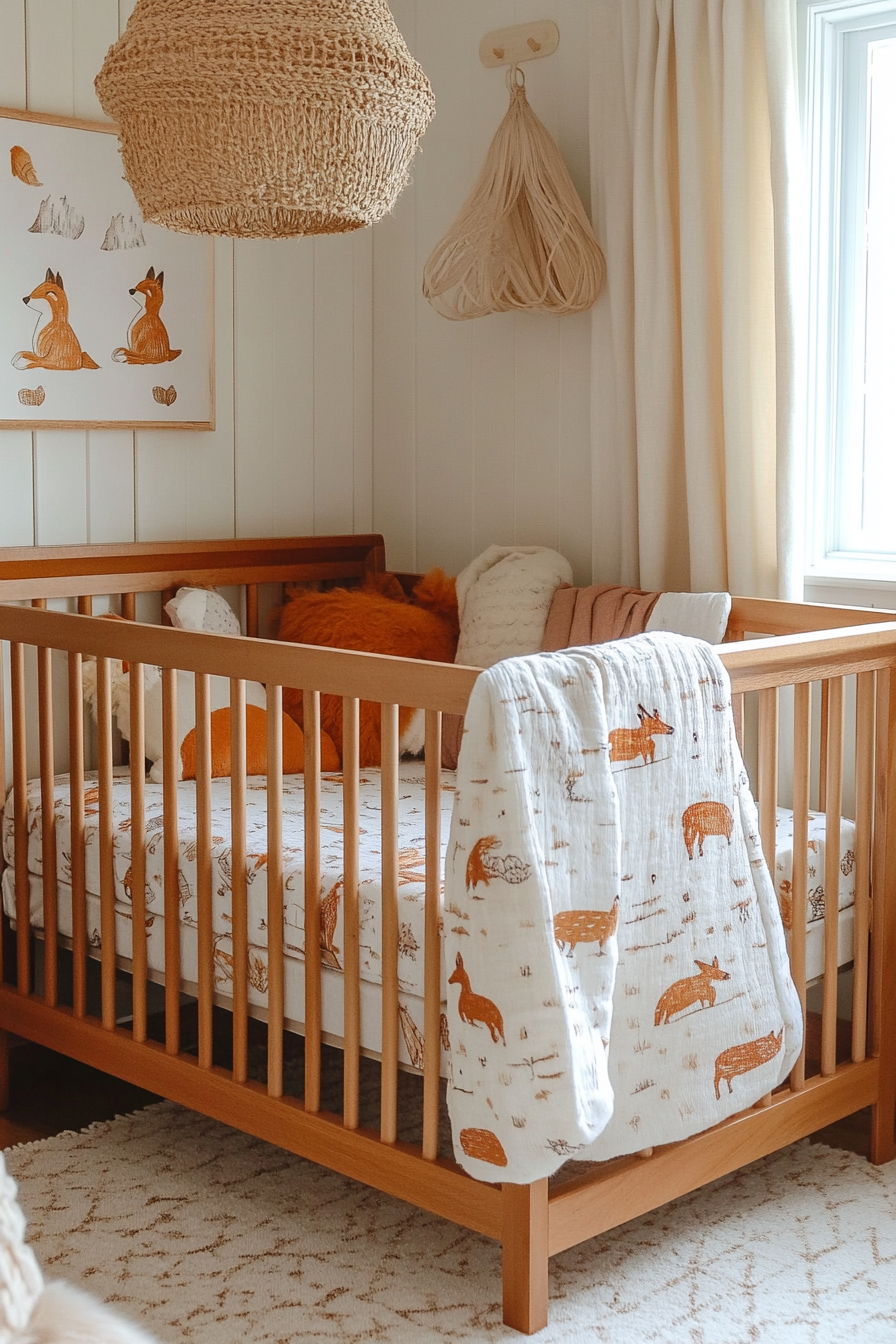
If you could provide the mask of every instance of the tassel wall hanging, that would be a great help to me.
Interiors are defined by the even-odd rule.
[[[426,75],[410,55],[385,0],[138,0],[123,35],[110,49],[95,84],[104,111],[117,121],[125,175],[147,220],[180,232],[249,237],[273,237],[344,232],[373,224],[390,210],[408,179],[408,168],[435,107]]]
[[[534,309],[563,315],[588,310],[598,298],[605,275],[605,261],[585,211],[556,143],[528,104],[523,74],[515,61],[543,53],[526,27],[488,35],[481,46],[483,62],[494,66],[509,61],[510,107],[495,135],[474,188],[447,234],[434,249],[423,270],[423,293],[432,306],[447,319],[463,320],[516,309]],[[510,49],[515,36],[532,48],[513,59]]]

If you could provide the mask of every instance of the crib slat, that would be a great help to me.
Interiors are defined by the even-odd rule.
[[[270,1096],[279,1097],[283,1094],[284,968],[283,856],[282,852],[283,750],[282,687],[269,683],[266,694],[267,731],[267,912],[268,962],[268,1071],[267,1089]]]
[[[777,797],[779,707],[777,688],[773,687],[759,691],[759,743],[758,766],[759,818],[763,852],[770,871],[774,874],[775,860],[775,832]]]
[[[258,583],[246,583],[246,634],[251,637],[257,637],[259,629],[258,624]]]
[[[82,655],[78,652],[69,652],[68,657],[69,790],[72,906],[73,1008],[74,1017],[83,1018],[86,1014],[87,920],[86,889],[86,865],[84,831],[84,729],[83,716]]]
[[[359,1122],[360,1047],[360,926],[359,903],[359,701],[354,698],[343,698],[343,757],[344,927],[343,931],[344,953],[343,961],[344,985],[344,1060],[343,1121],[347,1129],[357,1129]]]
[[[101,987],[102,1022],[105,1029],[114,1030],[116,1018],[115,991],[116,969],[115,963],[116,947],[112,797],[112,716],[110,659],[98,657],[97,662],[97,733],[98,755],[98,830],[100,877]]]
[[[857,676],[855,769],[856,797],[855,901],[854,908],[854,971],[852,1017],[852,1062],[860,1062],[866,1057],[870,918],[871,914],[870,887],[874,768],[876,678],[873,672]]]
[[[120,594],[121,614],[124,619],[134,621],[136,618],[136,594],[132,592]]]
[[[381,1118],[380,1137],[385,1142],[394,1144],[397,1134],[398,1037],[399,1027],[398,970],[398,757],[399,745],[398,706],[385,703],[382,707],[382,764],[381,779],[382,801],[382,912],[381,916],[382,942],[381,956],[382,988]]]
[[[28,863],[28,840],[29,836],[27,786],[25,673],[24,645],[18,643],[10,643],[10,652],[13,766],[13,780],[15,795],[14,820],[15,846],[15,884],[17,967],[17,981],[19,993],[26,994],[30,993],[31,979],[30,881]]]
[[[819,754],[819,776],[818,809],[826,812],[827,804],[827,775],[830,702],[829,697],[829,681],[821,681],[820,735]]]
[[[424,1033],[423,1158],[434,1161],[438,1154],[439,1099],[441,1047],[441,1007],[440,1003],[441,953],[439,928],[441,877],[441,713],[427,710],[425,717],[425,890],[424,971]]]
[[[803,682],[795,685],[793,711],[793,854],[791,880],[791,946],[790,955],[792,978],[800,1000],[804,1031],[804,1038],[800,1053],[791,1072],[791,1089],[800,1092],[805,1085],[806,1046],[805,1035],[806,1009],[806,936],[808,845],[808,814],[811,764],[811,684]]]
[[[198,1063],[200,1068],[210,1069],[213,1061],[213,1002],[214,980],[213,889],[211,846],[211,771],[212,767],[210,709],[210,677],[203,673],[195,673],[194,689],[196,724],[196,822],[197,840],[196,861],[197,883],[197,981]]]
[[[37,651],[41,810],[44,819],[53,818],[53,824],[42,826],[42,876],[44,927],[44,958],[45,1002],[54,1007],[58,998],[58,891],[54,783],[54,750],[52,652],[47,648],[41,648]]]
[[[233,991],[233,1077],[235,1082],[244,1083],[247,1076],[248,991],[249,956],[248,949],[248,904],[246,824],[246,696],[245,681],[230,679],[231,730],[231,824]]]
[[[827,1076],[836,1070],[837,991],[839,917],[839,842],[842,794],[844,718],[844,680],[838,677],[828,681],[828,708],[826,774],[826,850],[824,880],[825,890],[824,947],[824,974],[822,1016],[822,1074]]]
[[[144,669],[141,663],[130,663],[129,671],[130,826],[131,859],[129,873],[132,926],[132,1029],[134,1039],[141,1042],[147,1039],[147,931],[146,898],[145,785],[144,763],[145,757]]]
[[[875,834],[872,845],[872,939],[870,943],[868,1049],[872,1055],[880,1054],[883,1043],[881,1036],[881,1005],[883,1001],[884,945],[880,927],[880,908],[891,874],[892,855],[888,857],[888,834],[893,824],[893,807],[887,805],[896,781],[896,754],[893,750],[893,734],[896,730],[896,676],[889,669],[877,673],[877,730],[875,748]]]
[[[163,791],[164,849],[165,972],[165,1047],[168,1054],[178,1054],[180,1049],[180,910],[178,802],[177,789],[177,765],[179,757],[179,744],[177,738],[177,693],[176,670],[164,667],[161,674],[162,694]]]
[[[320,800],[320,693],[305,690],[303,694],[304,754],[304,832],[305,854],[304,898],[305,990],[305,1073],[304,1104],[307,1111],[316,1112],[320,1110],[321,1030],[322,1017],[321,992]]]

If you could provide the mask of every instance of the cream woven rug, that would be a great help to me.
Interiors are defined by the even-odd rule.
[[[7,1166],[19,1184],[31,1241],[47,1275],[83,1286],[154,1330],[160,1340],[226,1344],[304,1341],[386,1341],[397,1344],[521,1339],[501,1324],[498,1245],[167,1102],[135,1115],[6,1151]],[[539,1344],[647,1344],[779,1344],[892,1344],[896,1339],[896,1163],[876,1169],[857,1156],[805,1142],[788,1149],[616,1231],[556,1257],[551,1264],[551,1318]]]

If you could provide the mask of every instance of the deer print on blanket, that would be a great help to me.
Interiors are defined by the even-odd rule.
[[[716,1100],[720,1100],[720,1083],[723,1079],[727,1082],[729,1094],[733,1093],[732,1078],[757,1068],[775,1058],[781,1048],[784,1031],[783,1026],[776,1035],[774,1031],[756,1040],[730,1048],[722,1053],[716,1058],[714,1084]]]
[[[636,728],[621,728],[610,731],[609,736],[611,762],[615,763],[636,760],[640,755],[644,764],[653,763],[655,754],[654,736],[674,734],[675,729],[660,718],[659,711],[655,707],[652,716],[643,705],[639,704],[637,708],[640,725]]]
[[[696,976],[686,977],[675,982],[666,989],[660,997],[656,1007],[654,1024],[658,1026],[669,1021],[672,1015],[683,1012],[696,1004],[710,1008],[715,1004],[716,991],[712,981],[730,980],[730,973],[720,970],[717,955],[710,964],[694,959],[699,971]]]
[[[703,840],[710,836],[724,835],[730,846],[733,823],[732,813],[724,803],[711,801],[693,803],[684,812],[682,818],[684,840],[689,859],[694,859],[694,845],[697,844],[699,856],[703,858]]]
[[[491,852],[501,846],[502,842],[499,837],[491,835],[480,838],[475,844],[467,861],[466,874],[466,887],[475,889],[480,882],[487,887],[492,880],[500,879],[511,884],[518,884],[526,880],[530,873],[530,866],[515,855],[500,856]]]
[[[462,954],[458,953],[456,957],[456,966],[449,979],[448,984],[460,984],[458,1011],[461,1021],[473,1026],[481,1023],[488,1028],[493,1042],[497,1043],[499,1039],[506,1045],[502,1014],[494,1003],[484,996],[472,992],[470,978],[464,967]]]
[[[571,957],[577,944],[588,942],[599,942],[599,955],[605,955],[605,945],[616,933],[618,923],[619,899],[617,894],[610,911],[575,910],[563,911],[554,916],[553,924],[555,940],[562,951],[568,950],[567,955]]]

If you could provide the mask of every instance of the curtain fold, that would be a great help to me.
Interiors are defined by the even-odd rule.
[[[592,185],[596,231],[604,244],[608,269],[606,292],[593,317],[593,389],[594,573],[601,581],[629,583],[648,589],[715,589],[762,596],[801,597],[799,374],[802,362],[798,339],[801,284],[798,233],[803,198],[797,117],[794,20],[790,0],[592,0]]]

